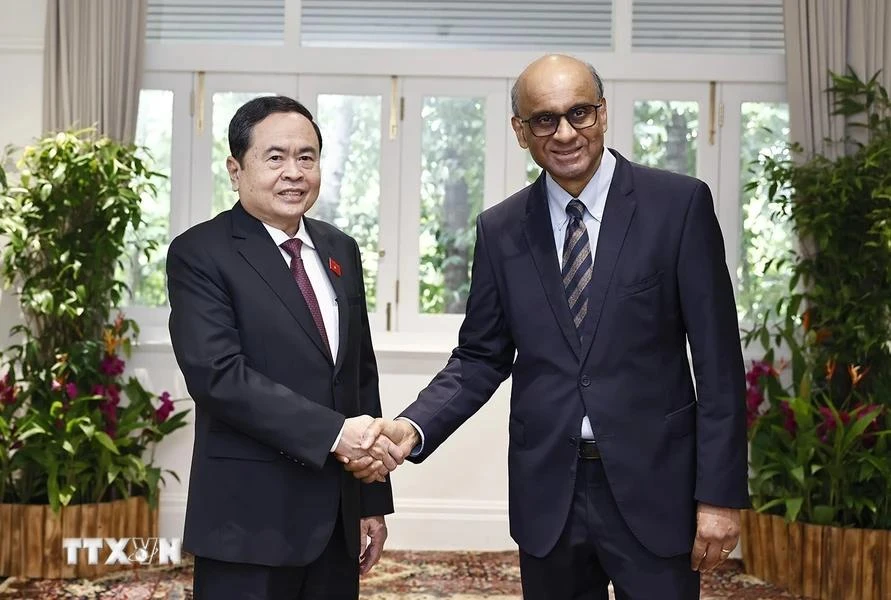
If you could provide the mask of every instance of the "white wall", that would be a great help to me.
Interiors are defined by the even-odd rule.
[[[4,89],[0,95],[0,147],[10,143],[22,146],[41,134],[42,115],[43,57],[43,43],[46,6],[44,0],[0,0],[0,80]]]

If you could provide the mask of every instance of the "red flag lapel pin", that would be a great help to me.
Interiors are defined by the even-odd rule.
[[[340,264],[334,259],[329,257],[328,265],[330,270],[337,276],[340,277],[342,273]]]

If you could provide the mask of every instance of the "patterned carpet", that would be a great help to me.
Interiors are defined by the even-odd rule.
[[[515,552],[419,552],[387,551],[381,562],[362,582],[361,600],[520,600],[519,569]],[[141,569],[91,581],[39,580],[25,580],[9,579],[0,584],[0,600],[191,600],[191,568],[186,565],[174,568]],[[785,600],[798,598],[742,573],[740,561],[728,561],[718,571],[703,577],[702,600]]]

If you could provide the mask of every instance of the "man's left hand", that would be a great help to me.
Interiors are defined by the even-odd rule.
[[[740,533],[740,511],[737,509],[720,507],[699,503],[697,509],[697,531],[691,555],[691,569],[703,572],[711,570],[725,560],[736,546],[738,542]]]
[[[368,573],[375,564],[379,561],[387,535],[387,528],[384,516],[375,516],[361,519],[360,524],[360,576]]]

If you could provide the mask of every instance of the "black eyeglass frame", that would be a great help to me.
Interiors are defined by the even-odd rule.
[[[545,113],[531,116],[527,119],[520,119],[521,123],[528,125],[531,134],[535,137],[549,137],[555,134],[559,128],[562,119],[566,118],[567,123],[577,131],[592,127],[597,124],[599,116],[599,109],[603,106],[603,102],[595,104],[587,104],[575,106],[571,108],[566,113]],[[583,108],[594,108],[594,121],[589,125],[581,126],[577,126],[567,117],[571,112]],[[554,129],[550,133],[544,134],[536,134],[531,123],[532,120],[540,118],[546,116],[556,118]]]

